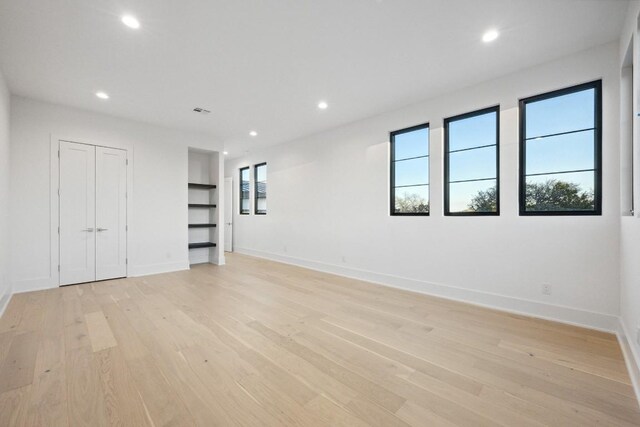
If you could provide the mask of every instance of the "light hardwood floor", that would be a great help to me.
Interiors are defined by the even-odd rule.
[[[239,255],[229,255],[227,267],[202,265],[184,272],[96,283],[15,295],[0,322],[0,426],[91,426],[114,425],[147,426],[235,425],[430,426],[537,426],[640,425],[640,414],[616,337],[609,334],[485,309]]]

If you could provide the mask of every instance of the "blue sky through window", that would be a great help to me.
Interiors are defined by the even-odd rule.
[[[256,176],[256,181],[261,182],[262,182],[266,181],[267,167],[266,163],[265,165],[261,165],[255,168]]]
[[[585,129],[590,129],[594,127],[594,103],[595,89],[588,89],[582,91],[547,99],[527,103],[526,110],[526,138],[530,139],[542,136]]]
[[[558,96],[526,102],[526,111],[525,147],[525,184],[543,184],[551,180],[571,183],[578,186],[579,193],[594,195],[596,180],[596,135],[595,104],[596,88],[590,88]],[[587,206],[572,206],[568,205],[552,208],[558,210],[584,210]]]
[[[543,183],[551,179],[577,184],[581,191],[593,192],[595,185],[595,172],[582,172],[557,174],[553,172],[588,170],[595,168],[595,105],[594,101],[595,89],[591,88],[585,90],[555,97],[527,103],[526,108],[526,175],[546,174],[526,177],[527,183]],[[555,136],[548,135],[562,134]]]
[[[448,122],[449,166],[449,211],[453,213],[468,211],[473,198],[480,192],[489,190],[496,185],[497,171],[496,153],[497,149],[497,111],[491,111],[479,115],[452,120]]]
[[[395,135],[394,139],[395,161],[411,158],[429,155],[429,127]]]
[[[405,132],[394,134],[393,139],[394,160],[393,164],[394,172],[394,188],[392,189],[394,196],[393,213],[415,213],[427,214],[429,201],[429,127],[424,127]]]

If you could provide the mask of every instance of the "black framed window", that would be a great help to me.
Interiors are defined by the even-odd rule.
[[[250,214],[250,167],[245,167],[240,169],[240,201],[239,205],[240,209],[239,214],[246,215]]]
[[[254,202],[255,214],[260,215],[265,215],[267,212],[267,163],[262,163],[254,166],[254,182],[255,200]]]
[[[445,186],[444,191],[445,215],[499,215],[499,106],[489,108],[449,118],[444,120],[445,144]]]
[[[602,202],[601,185],[602,120],[601,115],[601,80],[584,84],[520,100],[520,215],[600,215]]]
[[[430,194],[429,189],[429,123],[395,131],[390,133],[391,155],[391,173],[390,210],[391,215],[429,215]]]

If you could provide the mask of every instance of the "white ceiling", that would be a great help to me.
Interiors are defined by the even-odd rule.
[[[0,0],[0,65],[14,94],[163,125],[206,132],[224,141],[233,156],[253,147],[282,142],[426,99],[431,96],[485,80],[617,39],[629,2],[619,0],[179,0]],[[124,13],[136,14],[142,25],[138,31],[127,28],[119,20]],[[481,42],[482,33],[493,26],[501,31],[500,37],[490,45]],[[112,98],[105,102],[95,97],[96,90],[105,90]],[[191,111],[195,106],[212,110],[206,117]],[[316,106],[319,100],[327,100],[330,108],[321,112]],[[260,133],[255,139],[247,134],[253,129]]]

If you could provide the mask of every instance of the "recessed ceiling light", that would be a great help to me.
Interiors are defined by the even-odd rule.
[[[497,39],[499,35],[498,31],[494,29],[485,32],[482,38],[483,42],[487,43],[493,41]]]
[[[228,152],[226,151],[223,152],[224,155],[228,155]]]
[[[255,131],[250,131],[249,134],[250,136],[254,137],[258,135],[259,134]]]
[[[140,23],[134,16],[128,15],[124,15],[121,20],[124,24],[130,28],[134,29],[138,29],[140,27]]]
[[[327,102],[323,101],[322,101],[318,103],[318,108],[323,110],[328,108],[328,106]]]
[[[109,95],[107,93],[100,91],[99,92],[95,92],[97,93],[95,94],[98,98],[106,100],[107,99],[109,99]]]

